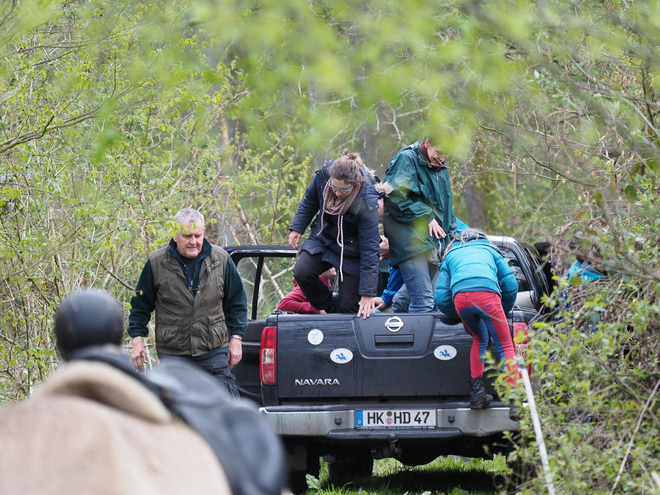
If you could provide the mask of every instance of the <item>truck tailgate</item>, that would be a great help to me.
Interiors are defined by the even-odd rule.
[[[334,314],[312,318],[304,315],[279,315],[277,324],[278,370],[278,394],[280,399],[337,400],[343,398],[354,400],[385,397],[389,399],[411,397],[454,398],[458,396],[469,396],[469,356],[472,340],[460,322],[448,319],[440,313],[422,314],[377,314],[365,320],[351,315]]]

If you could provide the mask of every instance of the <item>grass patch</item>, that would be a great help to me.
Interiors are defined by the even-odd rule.
[[[496,456],[493,460],[473,459],[453,456],[439,458],[428,464],[420,466],[408,467],[393,459],[378,460],[374,464],[374,471],[372,477],[358,478],[341,487],[334,486],[328,479],[327,463],[322,462],[319,479],[308,477],[309,489],[305,495],[492,495],[498,493],[498,486],[502,485],[496,481],[507,475],[510,471],[503,456]]]

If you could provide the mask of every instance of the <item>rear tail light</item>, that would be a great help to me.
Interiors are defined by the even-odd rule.
[[[524,322],[513,322],[513,334],[516,358],[517,362],[521,365],[527,362],[529,346],[528,325]],[[529,365],[528,372],[531,376],[533,366]]]
[[[276,385],[277,381],[277,364],[276,353],[277,331],[277,327],[265,327],[262,333],[261,340],[260,365],[260,373],[261,383],[264,385]]]

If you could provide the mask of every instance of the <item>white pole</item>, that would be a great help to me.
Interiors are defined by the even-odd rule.
[[[545,475],[545,480],[549,495],[555,495],[556,493],[551,474],[547,452],[542,433],[540,421],[536,407],[533,391],[527,368],[524,364],[519,365],[519,370],[522,376],[529,407],[531,415],[536,438],[540,453],[541,460]]]

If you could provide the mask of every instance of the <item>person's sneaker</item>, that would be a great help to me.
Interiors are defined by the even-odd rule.
[[[513,400],[510,401],[509,414],[509,419],[516,422],[520,420],[520,411],[519,406],[517,402]]]
[[[492,402],[494,398],[492,395],[486,393],[485,388],[483,382],[483,375],[481,375],[470,379],[471,392],[470,405],[470,409],[482,409]]]

